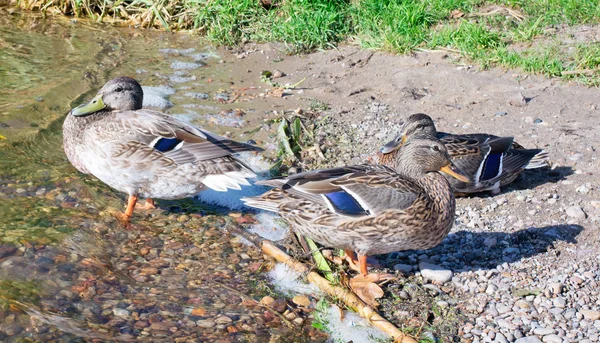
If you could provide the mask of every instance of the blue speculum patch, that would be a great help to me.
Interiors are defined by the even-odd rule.
[[[176,148],[176,146],[182,142],[182,141],[175,138],[161,138],[154,144],[153,148],[161,152],[167,152],[172,150]]]
[[[487,158],[484,165],[482,174],[479,180],[487,180],[496,177],[499,173],[500,163],[501,165],[502,154],[490,154]]]
[[[328,193],[324,195],[328,198],[335,209],[342,213],[353,215],[360,215],[367,214],[364,208],[362,208],[358,202],[351,195],[344,191],[340,191],[338,192]]]

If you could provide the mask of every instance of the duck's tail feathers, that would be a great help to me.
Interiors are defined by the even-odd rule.
[[[270,179],[260,180],[255,182],[256,185],[261,185],[268,186],[276,188],[281,188],[286,184],[287,180],[283,178],[272,178],[274,179]]]
[[[247,206],[264,210],[272,212],[279,212],[279,210],[278,203],[273,202],[263,199],[265,198],[259,197],[244,197],[240,199],[244,202],[244,204]]]
[[[550,166],[549,155],[549,153],[543,150],[538,150],[539,152],[535,155],[532,158],[529,162],[525,167],[525,169],[532,169],[548,167]]]
[[[252,171],[248,169],[243,169],[236,171],[226,172],[222,174],[217,174],[207,175],[203,178],[201,182],[206,186],[214,190],[219,191],[225,192],[229,189],[241,190],[241,185],[250,186],[250,184],[246,178],[255,178],[256,174]]]
[[[512,149],[503,154],[502,165],[502,172],[509,172],[520,171],[527,168],[531,161],[542,151],[538,149],[512,150]]]

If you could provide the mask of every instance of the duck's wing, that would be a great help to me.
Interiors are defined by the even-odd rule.
[[[406,209],[416,200],[421,189],[385,166],[365,165],[335,168],[296,174],[286,178],[266,180],[257,183],[271,186],[276,188],[258,197],[241,199],[249,206],[277,212],[310,214],[319,215],[312,218],[313,222],[323,225],[329,225],[353,217],[360,217],[376,215],[388,209]]]
[[[548,166],[548,153],[539,149],[525,149],[514,141],[513,137],[501,137],[484,134],[476,134],[456,135],[444,133],[439,133],[440,140],[445,144],[454,163],[470,177],[471,182],[465,183],[454,180],[449,180],[459,193],[470,193],[493,189],[506,184],[512,182],[523,169],[530,169]]]
[[[147,159],[156,159],[167,158],[177,165],[215,159],[228,156],[232,154],[244,151],[261,151],[262,149],[251,145],[234,141],[188,125],[168,115],[152,110],[143,109],[134,111],[117,111],[107,114],[108,118],[97,123],[96,135],[118,142],[122,145],[122,151],[141,151],[148,154]]]
[[[513,142],[513,137],[499,137],[491,135],[481,134],[457,135],[440,133],[439,138],[445,144],[454,163],[469,176],[474,184],[480,181],[492,179],[501,175],[506,165],[505,157],[507,152],[511,149]]]

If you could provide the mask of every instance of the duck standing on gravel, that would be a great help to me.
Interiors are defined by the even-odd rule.
[[[231,189],[241,189],[240,185],[250,185],[246,179],[256,177],[255,172],[231,154],[244,151],[261,151],[261,148],[227,139],[188,125],[170,116],[154,110],[142,109],[143,91],[138,81],[128,77],[118,77],[107,82],[92,100],[71,110],[63,124],[64,149],[70,162],[82,173],[93,175],[113,188],[129,195],[127,207],[117,218],[124,223],[128,223],[139,197],[146,198],[145,209],[154,208],[153,198],[176,199],[194,196],[206,187],[222,192]]]
[[[532,169],[545,167],[549,165],[547,152],[540,149],[527,149],[515,142],[513,137],[499,137],[487,134],[474,134],[456,135],[437,131],[431,117],[425,114],[417,113],[409,116],[403,124],[400,135],[380,149],[380,151],[374,159],[374,162],[386,165],[395,164],[395,155],[408,139],[413,137],[427,139],[437,138],[445,145],[454,164],[470,178],[469,182],[448,178],[455,190],[456,195],[462,195],[490,190],[494,194],[499,193],[501,187],[513,182],[524,169]]]
[[[260,181],[256,183],[275,187],[260,196],[241,199],[249,206],[278,213],[289,222],[292,230],[326,246],[344,249],[349,257],[357,253],[359,270],[362,275],[367,275],[367,256],[414,249],[427,249],[438,245],[452,228],[455,215],[455,200],[449,181],[438,172],[442,172],[468,183],[468,178],[460,173],[451,162],[447,151],[443,144],[437,140],[410,139],[399,153],[395,154],[391,167],[364,164],[305,172],[282,178]]]

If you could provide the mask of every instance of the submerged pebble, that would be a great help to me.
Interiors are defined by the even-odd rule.
[[[184,94],[185,96],[197,99],[201,99],[204,100],[209,99],[210,96],[208,94],[204,93],[199,93],[189,92]]]
[[[173,69],[180,70],[192,70],[205,66],[205,63],[199,62],[200,61],[194,62],[173,61],[171,64],[171,68]]]

